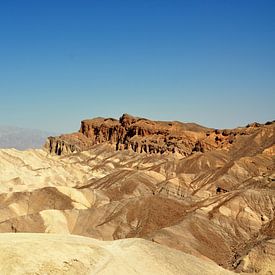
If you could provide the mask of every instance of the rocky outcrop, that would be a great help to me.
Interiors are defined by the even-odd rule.
[[[72,134],[63,135],[56,137],[48,137],[44,146],[50,153],[58,155],[65,155],[78,152],[89,149],[90,145],[91,147],[91,142],[86,136],[81,133],[74,133]]]
[[[193,124],[185,124],[178,122],[157,122],[124,114],[119,120],[108,118],[98,118],[82,121],[79,132],[67,135],[62,135],[58,137],[49,137],[45,146],[49,152],[59,155],[63,155],[89,149],[96,144],[105,143],[109,143],[117,150],[131,150],[140,153],[163,153],[168,152],[175,153],[177,152],[183,155],[188,155],[194,150],[199,149],[198,140],[203,138],[206,134],[207,129],[203,127]]]
[[[153,121],[143,118],[134,117],[124,113],[119,120],[111,118],[96,118],[89,120],[82,120],[79,132],[77,133],[62,135],[58,137],[49,137],[45,146],[50,153],[60,155],[64,155],[89,149],[96,144],[106,143],[110,144],[117,150],[130,150],[139,153],[149,153],[147,154],[158,153],[162,154],[171,153],[176,153],[184,156],[188,156],[195,152],[203,152],[215,149],[228,149],[241,136],[251,135],[263,127],[267,127],[273,125],[273,121],[266,125],[262,125],[258,123],[250,124],[243,128],[239,128],[231,130],[221,130],[208,128],[192,123]]]

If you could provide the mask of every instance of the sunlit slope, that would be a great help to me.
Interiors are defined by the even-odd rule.
[[[200,259],[182,252],[140,239],[131,239],[106,242],[78,236],[43,234],[0,234],[0,273],[9,275],[34,274],[137,274],[205,274],[233,274],[219,267],[212,262]]]

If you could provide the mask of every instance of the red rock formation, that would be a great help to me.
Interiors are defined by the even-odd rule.
[[[244,128],[239,128],[231,130],[218,130],[206,128],[196,124],[176,122],[153,121],[143,118],[134,117],[124,113],[119,120],[111,118],[96,118],[89,120],[85,120],[81,122],[81,127],[78,133],[69,134],[56,137],[49,137],[45,146],[49,152],[59,155],[63,155],[90,149],[93,145],[103,143],[109,143],[117,150],[130,150],[140,153],[158,153],[162,154],[167,153],[177,153],[183,156],[191,155],[194,152],[203,152],[219,148],[224,149],[229,148],[236,140],[239,136],[250,135],[256,131],[262,125],[254,123]]]

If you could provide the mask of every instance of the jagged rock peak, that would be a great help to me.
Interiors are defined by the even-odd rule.
[[[120,122],[122,126],[124,126],[132,124],[136,122],[138,118],[135,117],[126,113],[125,113],[119,118],[119,122]]]

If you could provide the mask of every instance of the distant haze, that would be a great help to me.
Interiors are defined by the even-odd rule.
[[[5,126],[0,126],[0,148],[13,148],[17,149],[22,150],[33,148],[41,148],[45,143],[47,137],[51,135],[55,135],[54,133],[46,132],[39,130],[31,129],[27,129],[15,127]]]

